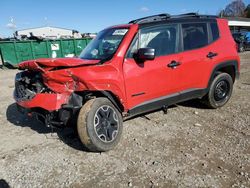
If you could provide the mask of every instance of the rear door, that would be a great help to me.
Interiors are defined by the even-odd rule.
[[[198,23],[194,22],[192,23],[185,23],[181,24],[182,34],[183,52],[179,54],[179,60],[182,65],[178,67],[179,69],[179,73],[180,74],[176,75],[179,83],[178,85],[180,91],[185,92],[204,88],[207,86],[204,84],[207,76],[210,72],[209,70],[213,66],[213,62],[217,55],[216,48],[215,50],[213,44],[211,44],[209,35],[211,31],[210,26],[207,22],[202,22]],[[212,54],[213,57],[210,58],[208,57],[209,53]]]

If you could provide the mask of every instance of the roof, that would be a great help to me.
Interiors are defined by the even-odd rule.
[[[58,27],[48,26],[44,26],[42,27],[38,27],[23,29],[17,30],[17,32],[20,31],[22,31],[34,29],[46,28],[50,28],[61,29],[71,31],[74,29],[69,29]]]
[[[236,17],[225,17],[223,18],[228,20],[228,25],[231,26],[239,26],[246,27],[250,27],[250,18]]]

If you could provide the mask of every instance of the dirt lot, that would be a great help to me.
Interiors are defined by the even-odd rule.
[[[76,135],[69,128],[52,133],[50,129],[45,127],[34,119],[26,117],[17,112],[12,95],[14,85],[13,81],[16,70],[0,70],[0,97],[1,101],[0,108],[0,187],[7,183],[11,187],[143,187],[250,187],[250,52],[241,55],[242,62],[241,77],[236,83],[231,101],[223,108],[215,110],[207,109],[197,101],[191,101],[177,105],[169,109],[167,115],[160,111],[150,114],[146,117],[139,117],[125,122],[122,140],[116,149],[106,153],[91,153],[85,151]]]

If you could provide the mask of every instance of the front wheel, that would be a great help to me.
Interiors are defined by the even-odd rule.
[[[207,95],[205,97],[205,102],[210,108],[214,108],[215,109],[223,106],[227,103],[231,96],[233,88],[233,82],[232,78],[229,74],[225,73],[219,73],[214,79],[209,89],[209,91]]]
[[[78,116],[77,127],[78,134],[82,143],[91,151],[99,151],[97,152],[107,151],[113,149],[118,143],[121,137],[123,126],[123,122],[121,114],[107,98],[96,98],[88,101],[84,104],[80,111]]]

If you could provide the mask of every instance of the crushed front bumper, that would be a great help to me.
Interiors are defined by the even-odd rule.
[[[17,97],[16,92],[14,92],[14,98],[19,105],[25,108],[31,109],[32,108],[40,108],[44,109],[48,111],[53,111],[57,110],[61,108],[63,104],[67,104],[69,99],[69,95],[65,94],[46,93],[40,93],[35,95],[32,99],[28,100],[22,100],[18,98]]]
[[[51,127],[61,127],[67,125],[70,120],[75,116],[82,105],[83,99],[81,96],[74,93],[67,92],[63,93],[57,93],[48,88],[43,82],[40,73],[34,72],[24,72],[17,73],[15,81],[15,89],[13,94],[19,111],[26,114],[30,116],[36,116],[38,120],[42,121],[46,126]]]

